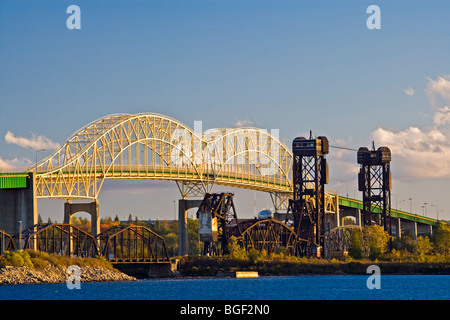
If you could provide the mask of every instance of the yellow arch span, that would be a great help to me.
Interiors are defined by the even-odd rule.
[[[265,130],[256,128],[231,128],[213,129],[199,134],[179,121],[161,114],[147,113],[133,115],[129,114],[120,114],[110,115],[97,120],[80,129],[55,153],[41,162],[32,170],[37,172],[37,196],[43,198],[84,199],[97,199],[105,179],[143,179],[170,180],[183,184],[195,184],[208,193],[214,185],[237,187],[276,193],[292,193],[291,179],[292,155],[289,149],[275,137]]]

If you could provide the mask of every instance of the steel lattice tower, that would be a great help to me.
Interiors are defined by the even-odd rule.
[[[329,153],[329,145],[327,137],[320,137],[313,139],[311,135],[310,139],[306,139],[302,137],[295,138],[293,142],[293,198],[289,203],[288,214],[292,212],[294,223],[294,229],[298,236],[302,239],[305,247],[299,250],[304,253],[308,248],[314,250],[314,247],[323,247],[324,240],[325,196],[325,190],[324,185],[328,183],[328,168],[325,155]],[[316,252],[318,256],[321,252]]]
[[[363,219],[364,225],[371,225],[376,224],[384,227],[384,230],[391,234],[390,214],[391,210],[391,176],[390,169],[391,153],[389,148],[385,147],[380,147],[376,151],[374,145],[372,151],[364,147],[359,148],[357,155],[357,162],[361,165],[358,180],[359,191],[363,192]]]

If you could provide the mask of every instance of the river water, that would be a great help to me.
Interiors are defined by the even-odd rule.
[[[450,300],[450,275],[381,275],[378,280],[379,288],[369,289],[367,284],[369,279],[369,275],[336,275],[334,276],[302,276],[266,277],[239,279],[235,278],[205,278],[153,279],[128,282],[80,283],[80,289],[68,289],[67,284],[0,285],[0,300],[128,300],[267,300]]]

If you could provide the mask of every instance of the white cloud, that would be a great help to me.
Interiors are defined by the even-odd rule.
[[[336,149],[332,149],[328,157],[328,162],[330,167],[332,166],[334,170],[330,170],[330,175],[332,175],[333,179],[337,181],[343,180],[356,179],[357,175],[359,171],[359,166],[356,161],[356,152],[348,150]]]
[[[28,167],[34,163],[28,159],[24,158],[20,159],[16,158],[12,160],[7,160],[0,157],[0,172],[3,171],[11,171],[19,168],[23,168]]]
[[[438,108],[433,117],[433,119],[434,123],[438,126],[443,125],[447,123],[450,123],[450,106],[445,106],[442,108]]]
[[[440,131],[434,128],[427,131],[423,131],[416,127],[410,127],[402,131],[395,131],[379,128],[372,132],[372,137],[375,142],[376,146],[387,146],[391,150],[392,156],[392,169],[396,177],[403,180],[408,180],[420,178],[450,178],[450,146],[449,139]]]
[[[16,137],[12,132],[8,131],[5,136],[5,141],[10,144],[15,144],[25,148],[31,148],[35,150],[43,149],[50,150],[55,150],[61,147],[59,144],[42,135],[37,135],[33,133],[31,138],[20,137]]]
[[[424,130],[414,126],[399,131],[379,128],[371,133],[371,137],[375,142],[376,147],[382,146],[386,146],[390,148],[392,155],[392,167],[393,173],[397,179],[409,181],[415,179],[438,178],[450,178],[450,138],[438,127],[450,123],[450,75],[444,75],[435,79],[427,78],[427,84],[425,90],[431,108],[433,112],[433,121],[436,127]],[[412,87],[404,90],[405,94],[410,95],[414,94]]]
[[[338,192],[344,196],[346,193],[346,186],[349,185],[349,196],[353,196],[357,181],[357,175],[359,171],[359,166],[356,160],[356,152],[352,149],[355,149],[353,136],[349,136],[348,138],[335,138],[330,137],[330,151],[327,157],[329,167],[330,181],[328,188],[330,190]]]
[[[428,78],[428,82],[425,91],[429,100],[430,106],[432,107],[434,114],[433,118],[435,125],[440,126],[450,122],[450,74],[445,76],[439,77],[435,80]]]
[[[248,127],[252,125],[254,123],[250,120],[238,120],[233,123],[235,127]]]
[[[450,101],[450,75],[444,75],[446,76],[439,77],[435,80],[428,78],[427,88],[424,90],[430,99],[430,103],[434,106],[438,104],[440,98],[446,101]]]
[[[414,89],[410,87],[408,88],[403,90],[405,94],[409,96],[413,96],[415,93]]]
[[[375,147],[386,146],[390,148],[392,155],[392,170],[394,178],[405,181],[410,181],[416,179],[450,179],[450,138],[446,129],[439,127],[450,123],[450,74],[435,79],[427,78],[427,85],[425,90],[431,107],[433,111],[433,120],[436,127],[429,129],[423,129],[413,126],[403,130],[386,129],[381,127],[371,132],[369,141],[375,141]],[[334,181],[349,179],[357,173],[359,167],[356,163],[356,153],[348,153],[343,150],[332,149],[330,165],[338,172],[333,171]],[[333,141],[338,145],[345,146],[354,144],[352,140],[346,141],[341,139]],[[416,94],[412,87],[404,90],[405,94],[410,95]]]

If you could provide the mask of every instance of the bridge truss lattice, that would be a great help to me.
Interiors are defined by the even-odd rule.
[[[85,199],[97,199],[105,179],[148,179],[176,181],[183,197],[202,196],[216,185],[236,187],[270,192],[274,201],[283,206],[292,191],[291,175],[292,155],[289,149],[275,136],[265,130],[256,128],[232,128],[213,129],[202,132],[196,132],[179,121],[163,115],[150,113],[133,115],[127,114],[110,115],[95,121],[80,129],[55,153],[36,165],[32,170],[36,172],[36,181],[37,197],[44,198]]]

